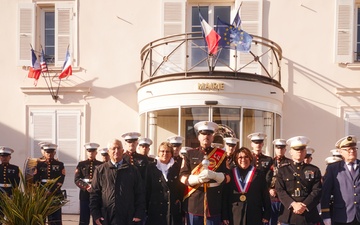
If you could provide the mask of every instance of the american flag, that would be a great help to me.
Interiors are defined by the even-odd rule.
[[[48,70],[47,64],[45,60],[45,57],[43,49],[42,49],[41,53],[40,60],[41,71],[43,72],[47,72]]]

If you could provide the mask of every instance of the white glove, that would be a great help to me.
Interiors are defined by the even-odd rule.
[[[329,218],[325,219],[323,219],[324,224],[327,225],[331,225],[331,219]]]
[[[188,178],[188,183],[190,186],[194,186],[198,184],[203,183],[202,181],[203,180],[199,178],[199,175],[190,175]]]
[[[211,175],[211,179],[215,180],[218,184],[222,183],[225,178],[225,177],[224,173],[220,172],[218,172],[210,171],[212,172]]]
[[[199,174],[199,178],[203,179],[207,179],[208,181],[212,179],[213,181],[214,179],[217,183],[221,183],[224,179],[225,178],[224,174],[220,172],[216,172],[209,170],[204,170]]]

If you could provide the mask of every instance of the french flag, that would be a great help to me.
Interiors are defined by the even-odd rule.
[[[72,71],[71,60],[70,56],[69,49],[67,49],[65,60],[62,71],[59,76],[59,79],[65,78],[66,77],[72,75]]]
[[[218,43],[221,38],[221,36],[205,21],[200,12],[199,11],[199,16],[202,29],[208,48],[208,53],[213,55],[217,53],[218,47]]]
[[[32,49],[31,48],[32,60],[32,64],[29,70],[28,77],[29,78],[33,78],[35,79],[34,84],[36,86],[41,73],[41,69],[40,64],[38,60],[34,50]]]

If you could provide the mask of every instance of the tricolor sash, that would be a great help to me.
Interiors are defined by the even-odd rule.
[[[208,167],[209,170],[216,171],[223,161],[224,160],[226,156],[225,151],[219,148],[214,148],[208,155],[208,159],[210,163]],[[194,187],[188,186],[186,186],[184,196],[184,200],[187,198],[201,186],[201,184],[199,184]],[[191,175],[198,175],[203,170],[203,166],[200,162],[191,172]]]
[[[252,181],[255,174],[256,169],[253,165],[252,167],[248,172],[244,180],[241,179],[240,175],[240,171],[238,167],[233,168],[233,175],[235,179],[234,180],[235,183],[239,193],[244,194],[248,192],[250,186]]]

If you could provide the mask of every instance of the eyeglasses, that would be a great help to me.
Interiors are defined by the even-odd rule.
[[[214,133],[208,132],[200,132],[201,135],[207,135],[205,136],[209,135],[212,135]]]
[[[351,150],[355,152],[356,151],[359,149],[356,147],[350,147],[348,148],[342,148],[340,149],[348,152],[350,152]]]
[[[258,144],[262,144],[263,142],[263,140],[255,140],[251,142],[254,142],[252,143]]]
[[[239,156],[238,159],[249,159],[249,156]]]
[[[162,150],[158,151],[161,153],[170,154],[172,152],[170,151]]]
[[[133,143],[137,141],[137,139],[129,139],[125,140],[127,143]]]

